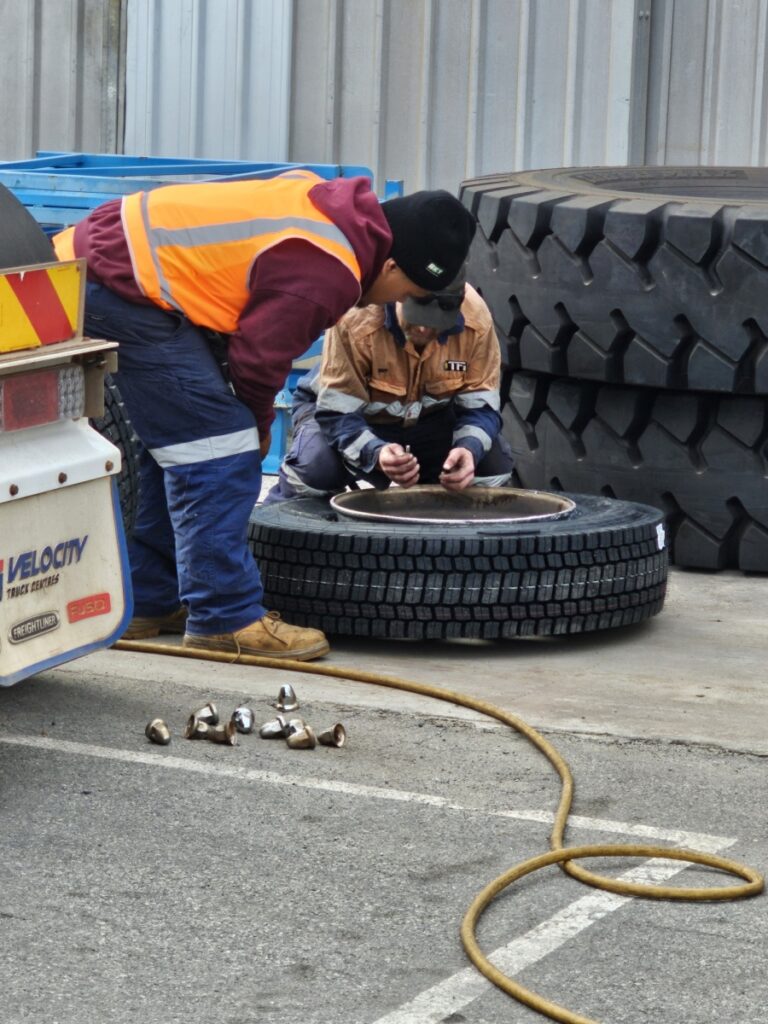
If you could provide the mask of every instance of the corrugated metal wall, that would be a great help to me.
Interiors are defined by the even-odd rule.
[[[378,178],[404,178],[407,189],[443,186],[452,189],[466,176],[528,167],[629,162],[759,164],[766,163],[768,0],[0,0],[0,87],[7,100],[0,112],[0,159],[27,157],[39,149],[76,149],[169,155],[367,164]]]
[[[290,75],[292,0],[127,0],[128,27],[126,73],[125,153],[271,161],[287,159],[289,79]]]
[[[766,119],[768,115],[768,89],[766,55],[768,40],[768,0],[654,0],[646,149],[647,162],[658,164],[732,164],[761,165],[766,164]]]
[[[115,151],[122,144],[122,93],[124,78],[122,63],[124,29],[122,0],[0,0],[0,95],[4,98],[0,115],[0,160],[31,157],[38,149]]]
[[[524,167],[628,162],[637,132],[637,106],[647,74],[649,18],[643,16],[649,5],[638,0],[295,0],[294,61],[292,80],[290,157],[368,163],[380,178],[404,177],[407,189],[441,186],[454,189],[462,177]]]

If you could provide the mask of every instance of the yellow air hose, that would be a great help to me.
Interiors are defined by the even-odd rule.
[[[517,983],[495,967],[480,950],[475,933],[480,916],[495,897],[519,878],[553,864],[559,864],[569,875],[590,886],[622,895],[686,901],[705,901],[737,899],[760,894],[764,888],[764,877],[754,869],[731,860],[702,852],[651,845],[602,844],[565,847],[563,841],[574,790],[572,774],[567,764],[557,751],[538,731],[516,716],[488,702],[457,692],[400,678],[312,663],[203,650],[143,641],[119,641],[115,646],[118,650],[200,659],[321,675],[404,690],[475,710],[508,725],[526,738],[549,760],[561,778],[561,794],[550,838],[551,851],[519,863],[493,880],[474,899],[463,919],[460,934],[467,955],[481,973],[504,992],[540,1013],[564,1024],[598,1024],[592,1018],[584,1017],[546,999]],[[687,888],[632,883],[593,873],[573,862],[578,859],[597,857],[659,858],[683,861],[716,869],[744,880],[744,884],[723,887]]]

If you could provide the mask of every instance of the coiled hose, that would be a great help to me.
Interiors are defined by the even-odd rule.
[[[760,894],[764,888],[764,877],[754,869],[729,859],[702,852],[651,845],[606,844],[565,847],[564,836],[573,799],[574,785],[570,768],[558,752],[538,731],[516,716],[488,702],[457,692],[400,678],[312,663],[209,651],[147,641],[120,641],[114,646],[120,650],[233,663],[327,676],[403,690],[440,700],[480,712],[509,726],[525,737],[547,758],[561,779],[561,794],[550,838],[550,851],[521,862],[499,876],[482,889],[465,913],[459,934],[469,959],[487,979],[515,999],[540,1013],[564,1024],[598,1024],[593,1019],[582,1016],[548,1000],[514,981],[494,966],[480,950],[475,933],[481,915],[494,898],[518,879],[547,866],[557,864],[569,875],[590,886],[622,895],[685,901],[731,900]],[[710,867],[744,880],[744,884],[723,887],[687,888],[632,883],[593,873],[573,861],[598,857],[665,858]]]

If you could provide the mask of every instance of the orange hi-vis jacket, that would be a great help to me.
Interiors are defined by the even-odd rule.
[[[254,262],[264,252],[288,239],[305,240],[340,261],[360,285],[361,270],[354,248],[334,222],[311,202],[308,192],[324,179],[308,171],[294,170],[270,179],[171,185],[126,196],[122,201],[121,215],[135,279],[144,296],[163,309],[182,311],[193,323],[227,334],[234,331],[249,297],[249,281]],[[74,251],[72,228],[57,235],[54,242],[59,258],[70,258]]]

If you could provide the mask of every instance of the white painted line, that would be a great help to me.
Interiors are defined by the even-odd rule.
[[[608,819],[592,818],[573,814],[568,817],[568,828],[579,828],[625,835],[642,839],[667,841],[676,845],[688,848],[692,847],[709,852],[732,844],[735,840],[706,833],[697,833],[685,830],[662,828],[641,824],[624,823]],[[511,811],[500,810],[491,813],[501,817],[511,817],[551,825],[554,821],[554,813],[533,810]]]
[[[288,775],[234,765],[212,764],[169,754],[165,750],[145,751],[132,751],[40,736],[6,736],[0,736],[0,743],[148,766],[154,768],[179,770],[215,777],[229,778],[242,782],[257,782],[319,790],[343,795],[431,806],[468,813],[548,824],[554,821],[553,813],[535,810],[489,809],[458,804],[440,796],[313,777]],[[720,836],[573,815],[569,819],[569,827],[651,839],[712,852],[736,841]]]
[[[513,977],[558,949],[569,940],[634,898],[601,891],[592,891],[528,932],[488,955],[495,966],[509,976]],[[373,1024],[437,1024],[495,987],[472,966],[458,972],[444,981],[426,990],[396,1010],[376,1020]],[[621,880],[660,884],[686,868],[684,862],[660,860],[646,862],[620,875]],[[715,852],[733,844],[734,838],[711,845],[709,852]]]
[[[176,770],[246,782],[257,782],[321,790],[344,795],[411,803],[491,816],[552,824],[552,813],[533,810],[492,810],[456,804],[438,796],[322,779],[288,775],[231,765],[205,763],[168,754],[164,751],[146,752],[124,750],[44,737],[1,736],[0,743],[152,767]],[[489,959],[507,975],[512,976],[544,958],[597,921],[629,902],[633,898],[601,891],[591,891],[533,929],[490,954]],[[438,1024],[447,1016],[460,1010],[493,987],[472,965],[419,994],[411,1001],[377,1020],[374,1024]],[[576,816],[569,818],[569,827],[660,840],[713,853],[734,845],[733,838]],[[687,867],[685,862],[657,859],[642,864],[620,875],[625,880],[653,884],[663,883]]]

